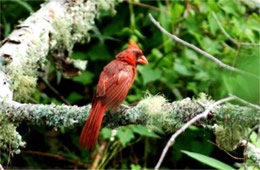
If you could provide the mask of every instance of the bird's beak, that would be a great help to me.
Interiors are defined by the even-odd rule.
[[[145,56],[141,55],[143,56],[138,57],[137,61],[136,59],[137,64],[140,64],[144,65],[148,64],[148,61]]]

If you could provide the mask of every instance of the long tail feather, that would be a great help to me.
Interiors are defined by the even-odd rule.
[[[97,101],[93,102],[91,111],[88,119],[84,126],[84,127],[81,133],[80,139],[80,143],[81,147],[87,147],[87,149],[91,149],[95,144],[98,137],[104,114],[106,107],[105,105],[102,105],[101,101]]]

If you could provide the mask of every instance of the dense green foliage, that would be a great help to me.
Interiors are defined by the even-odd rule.
[[[137,41],[142,48],[145,55],[149,61],[149,65],[143,66],[138,66],[138,76],[126,99],[124,104],[131,104],[139,101],[145,94],[145,90],[153,94],[164,94],[169,101],[179,100],[188,97],[197,97],[202,91],[216,99],[224,97],[231,93],[239,96],[254,103],[260,104],[259,87],[259,81],[252,78],[245,78],[239,75],[220,69],[218,65],[188,48],[171,40],[154,26],[148,17],[148,13],[152,14],[168,31],[206,51],[227,64],[246,70],[259,76],[259,46],[247,45],[241,45],[240,42],[259,43],[259,30],[260,17],[256,9],[248,7],[239,0],[199,0],[183,1],[161,0],[148,1],[134,0],[134,3],[124,2],[116,6],[117,13],[113,16],[109,13],[103,13],[96,22],[96,26],[91,33],[91,40],[84,44],[78,44],[73,48],[72,58],[88,60],[88,67],[80,76],[69,79],[64,78],[59,70],[56,70],[51,63],[46,66],[47,74],[40,76],[37,89],[29,101],[36,103],[53,103],[60,104],[66,101],[71,104],[82,105],[89,103],[95,90],[99,75],[105,65],[114,58],[116,54],[125,48],[129,39]],[[0,154],[0,160],[10,167],[60,168],[90,167],[99,151],[103,154],[97,168],[138,169],[154,167],[170,135],[162,132],[150,133],[148,128],[138,125],[131,125],[119,128],[117,134],[111,137],[112,129],[103,128],[100,136],[99,145],[93,154],[78,147],[78,139],[82,126],[72,129],[65,128],[55,129],[48,127],[29,126],[23,123],[18,129],[23,135],[23,139],[27,144],[20,154],[11,158],[6,154]],[[192,126],[184,134],[179,137],[164,161],[162,168],[215,168],[234,167],[235,163],[244,161],[234,159],[214,145],[215,139],[211,131],[198,127]],[[41,1],[1,1],[1,39],[9,35],[18,23],[40,8]],[[237,43],[236,45],[224,35],[212,13],[215,13],[222,26]],[[243,157],[242,147],[231,153],[238,157]],[[205,162],[213,159],[217,159],[212,164]],[[53,89],[58,92],[58,96]]]

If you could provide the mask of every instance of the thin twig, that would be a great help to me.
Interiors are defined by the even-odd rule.
[[[60,155],[49,153],[42,152],[38,151],[27,150],[23,150],[22,153],[27,154],[37,155],[42,156],[55,158],[59,160],[65,161],[70,163],[74,163],[72,164],[77,165],[87,168],[87,165],[83,163],[76,160],[72,160],[64,157]]]
[[[65,97],[60,94],[59,91],[54,88],[48,81],[49,80],[47,80],[43,77],[41,77],[41,78],[46,85],[50,88],[50,90],[54,92],[65,104],[70,105],[71,105],[65,98]]]
[[[97,169],[97,168],[102,157],[105,151],[106,145],[107,147],[107,143],[106,141],[102,141],[101,145],[99,149],[99,150],[96,151],[96,153],[95,158],[93,162],[89,168],[90,170],[94,170]]]
[[[237,157],[233,155],[227,151],[221,148],[215,143],[211,141],[208,140],[208,142],[214,145],[218,148],[223,151],[232,158],[236,160],[244,160],[244,158],[238,157]]]
[[[260,44],[258,43],[250,43],[242,42],[238,42],[229,35],[225,30],[218,19],[215,13],[216,12],[212,12],[212,14],[218,25],[225,36],[231,41],[233,41],[231,42],[237,45],[246,45],[251,46],[249,45],[254,46],[260,46]]]
[[[238,100],[243,103],[257,110],[260,110],[260,106],[255,104],[253,104],[239,97],[232,94],[229,95],[235,97],[236,100]]]
[[[149,8],[154,10],[157,11],[164,13],[168,15],[172,15],[170,13],[166,11],[151,5],[146,4],[137,2],[129,1],[130,0],[125,0],[126,2],[131,3],[134,5],[139,6],[146,8]]]
[[[232,66],[234,67],[236,63],[238,56],[241,46],[241,44],[239,44],[238,43],[237,48],[234,59]]]
[[[202,113],[194,117],[186,123],[178,130],[172,135],[170,139],[167,143],[160,157],[160,158],[155,167],[155,170],[157,170],[159,169],[162,162],[165,157],[167,152],[169,149],[174,143],[176,138],[182,133],[190,126],[199,120],[203,118],[206,118],[212,109],[216,106],[225,102],[227,102],[236,98],[234,96],[230,96],[230,97],[225,98],[213,103],[214,104],[209,105],[209,107]]]
[[[213,61],[220,66],[220,67],[230,71],[238,73],[252,77],[257,78],[255,79],[260,79],[257,75],[244,71],[234,67],[228,65],[224,63],[215,57],[201,49],[192,44],[189,43],[177,37],[177,36],[170,33],[163,28],[158,21],[157,22],[149,12],[149,16],[151,20],[158,29],[169,37],[182,44],[192,49],[202,55]]]
[[[173,50],[169,50],[171,51],[167,52],[161,57],[157,60],[153,67],[153,69],[156,69],[157,67],[163,59],[167,56],[169,56],[167,55],[173,52]]]

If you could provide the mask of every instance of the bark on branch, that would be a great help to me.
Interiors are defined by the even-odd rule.
[[[104,126],[115,127],[120,125],[135,124],[141,124],[149,126],[153,128],[161,128],[167,132],[173,132],[193,117],[203,112],[214,101],[207,99],[203,94],[202,97],[196,100],[188,98],[176,102],[168,103],[164,97],[160,96],[150,96],[140,101],[135,107],[123,106],[115,113],[107,113],[104,119]],[[2,107],[0,111],[6,113],[11,121],[16,122],[25,122],[31,124],[41,124],[58,127],[62,126],[71,127],[81,124],[87,119],[91,106],[89,105],[80,107],[76,106],[58,105],[50,104],[52,105],[32,104],[23,104],[13,101],[1,102]],[[256,110],[252,108],[229,104],[226,104],[218,106],[211,110],[213,112],[207,121],[199,122],[200,125],[207,126],[213,126],[216,122],[218,126],[223,125],[227,126],[232,122],[232,126],[248,127],[252,127],[260,123],[260,110]]]
[[[104,120],[103,126],[110,127],[118,127],[119,125],[138,124],[142,124],[155,130],[162,129],[166,132],[170,133],[180,128],[187,122],[197,115],[198,115],[205,111],[215,101],[209,100],[203,93],[199,99],[193,99],[187,98],[180,101],[169,103],[167,101],[163,96],[148,96],[133,107],[123,106],[119,109],[117,113],[106,113]],[[248,132],[248,128],[253,127],[260,123],[260,110],[229,104],[225,104],[214,107],[206,120],[196,122],[197,125],[200,125],[213,130],[216,136],[216,142],[220,148],[230,151],[236,149],[239,145],[241,140],[246,139]],[[59,127],[63,126],[68,127],[80,126],[86,120],[90,110],[90,105],[81,107],[75,106],[60,105],[24,104],[12,101],[1,102],[2,107],[1,107],[0,112],[7,114],[9,121],[18,123],[23,121],[30,124],[35,124]]]

